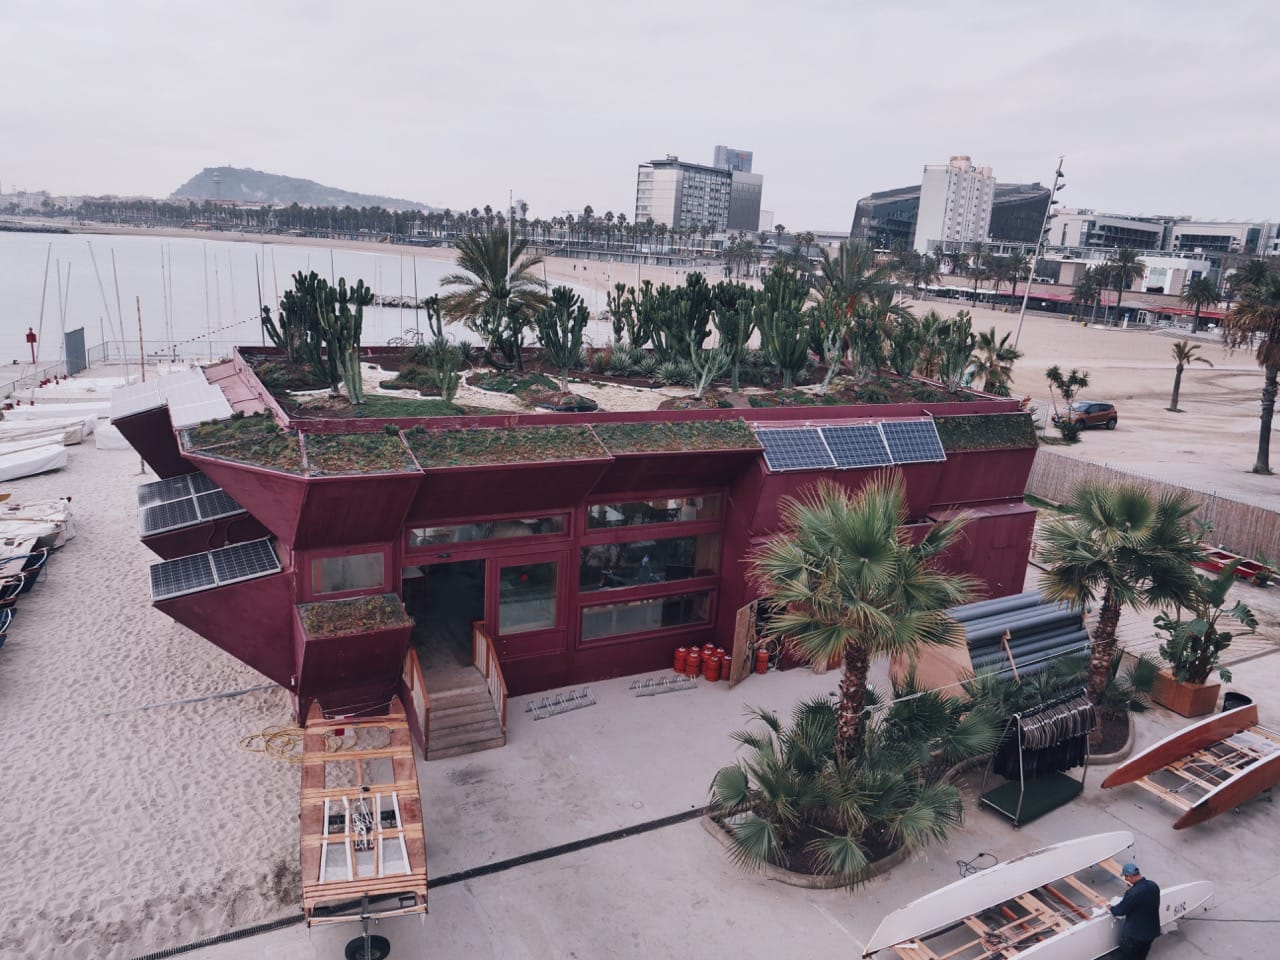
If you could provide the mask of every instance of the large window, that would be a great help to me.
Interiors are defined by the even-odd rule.
[[[371,553],[313,559],[311,565],[311,587],[313,595],[360,590],[382,589],[385,584],[383,552]]]
[[[710,615],[710,592],[701,592],[587,607],[582,610],[581,640],[587,641],[661,629],[708,623]]]
[[[505,566],[501,569],[499,580],[499,635],[508,635],[555,627],[557,622],[557,564],[552,562]]]
[[[587,510],[587,529],[611,528],[636,524],[644,524],[716,520],[719,516],[720,495],[705,495],[694,497],[662,498],[649,500],[590,505]]]
[[[597,544],[585,547],[580,551],[579,590],[583,592],[689,579],[693,577],[714,575],[718,569],[719,537],[715,535],[695,536]]]
[[[562,534],[566,528],[566,517],[562,515],[487,521],[458,524],[410,528],[408,544],[410,549],[465,542],[558,534]]]

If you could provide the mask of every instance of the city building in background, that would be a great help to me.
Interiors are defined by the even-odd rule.
[[[728,147],[723,145],[715,145],[713,166],[743,173],[751,173],[753,153],[751,151]]]
[[[996,183],[990,167],[974,165],[969,156],[955,155],[945,164],[926,164],[924,168],[913,245],[916,252],[927,253],[940,243],[967,244],[984,241],[988,238]]]
[[[911,185],[873,193],[858,200],[850,232],[850,238],[880,249],[906,248],[913,246],[922,188],[918,185]],[[1041,226],[1050,190],[1037,182],[1026,184],[995,184],[988,235],[984,240],[997,243],[1034,244]]]
[[[639,165],[637,176],[635,223],[642,223],[649,219],[680,231],[697,230],[709,225],[713,233],[721,234],[731,231],[754,232],[760,228],[763,176],[751,172],[752,152],[718,145],[715,149],[715,163],[709,166],[681,161],[674,155]]]

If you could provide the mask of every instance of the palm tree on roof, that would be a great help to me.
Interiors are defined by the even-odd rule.
[[[1280,273],[1272,267],[1261,281],[1245,288],[1237,305],[1228,312],[1221,323],[1225,345],[1232,350],[1248,346],[1255,347],[1255,359],[1264,372],[1264,384],[1261,396],[1260,434],[1256,460],[1251,472],[1270,475],[1269,451],[1280,370]]]
[[[1192,278],[1186,285],[1181,295],[1180,299],[1183,304],[1194,309],[1193,331],[1199,331],[1201,327],[1201,311],[1204,307],[1218,304],[1220,300],[1220,292],[1217,284],[1206,275],[1199,275]],[[1171,406],[1176,407],[1176,403]]]
[[[491,226],[463,235],[456,240],[457,262],[462,272],[451,273],[440,279],[441,286],[461,288],[441,296],[441,312],[449,322],[461,322],[486,340],[486,350],[499,349],[506,360],[522,368],[520,345],[523,332],[532,322],[537,313],[550,303],[544,283],[531,271],[544,260],[540,255],[524,255],[529,242],[527,237],[514,238],[508,259],[508,234],[505,228]]]

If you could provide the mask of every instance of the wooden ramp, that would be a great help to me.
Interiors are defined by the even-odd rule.
[[[503,726],[484,675],[474,665],[445,671],[429,670],[424,674],[430,705],[426,760],[433,760],[500,747],[507,743]]]
[[[326,720],[317,705],[312,706],[305,723],[302,762],[301,815],[301,857],[304,913],[308,924],[361,919],[349,912],[365,899],[391,898],[389,908],[376,910],[379,917],[427,912],[427,871],[422,809],[409,724],[399,698],[393,698],[388,716],[355,720]]]

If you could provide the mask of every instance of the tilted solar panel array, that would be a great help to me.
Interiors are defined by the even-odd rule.
[[[896,420],[873,423],[830,425],[817,427],[774,428],[756,427],[755,432],[762,445],[766,464],[770,472],[827,469],[861,469],[898,464],[944,461],[946,457],[933,419]]]
[[[231,545],[208,552],[155,563],[150,566],[151,589],[153,602],[202,591],[264,576],[280,571],[281,566],[268,538]]]
[[[194,473],[141,485],[137,493],[140,510],[139,521],[139,534],[143,538],[172,530],[246,512],[244,508],[202,472]]]
[[[886,421],[880,424],[886,443],[895,463],[932,462],[942,461],[947,459],[933,419],[912,421]]]
[[[780,428],[775,429],[757,429],[756,434],[762,445],[766,463],[772,472],[782,472],[794,470],[832,468],[836,464],[817,428]]]
[[[835,460],[836,466],[844,468],[883,466],[893,462],[878,424],[858,424],[822,427],[821,432]]]

